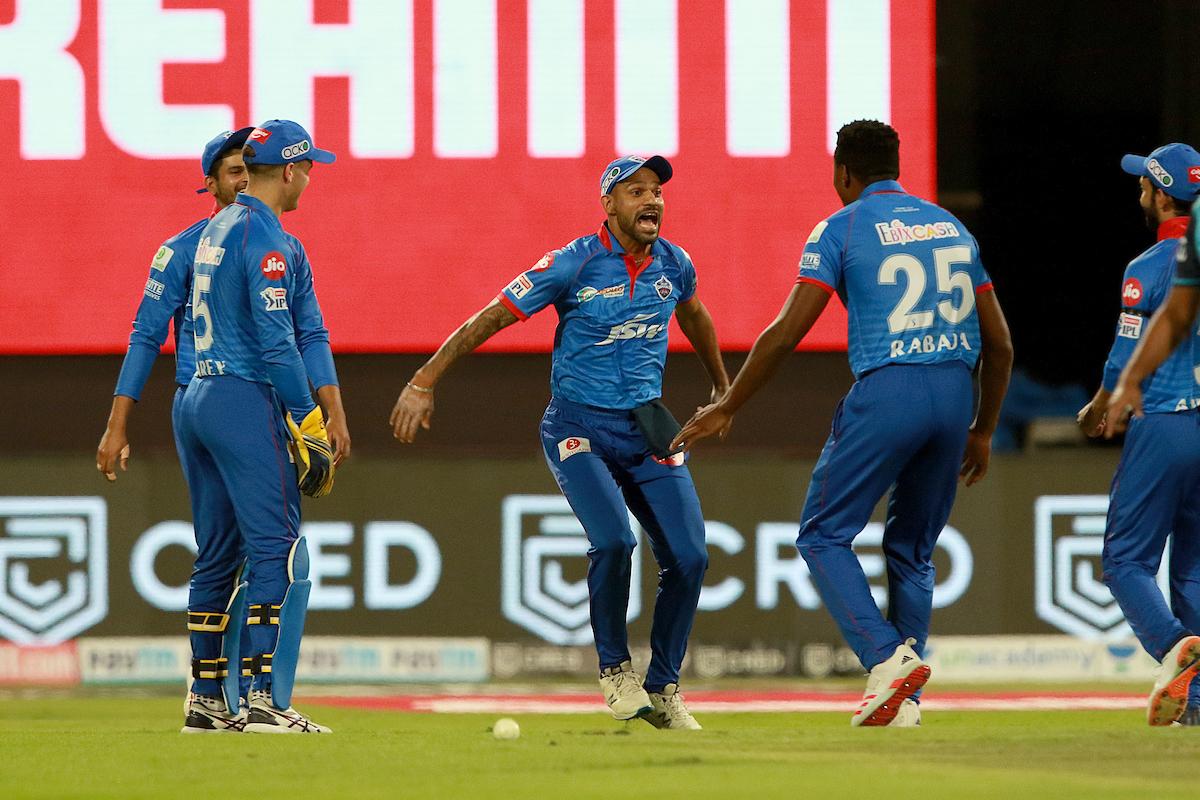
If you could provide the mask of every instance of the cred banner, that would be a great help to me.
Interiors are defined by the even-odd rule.
[[[202,185],[199,151],[217,133],[274,118],[297,119],[339,160],[316,167],[300,208],[283,221],[306,245],[337,351],[414,352],[433,350],[455,326],[551,249],[596,230],[603,218],[598,200],[600,173],[617,153],[663,154],[672,160],[676,175],[665,191],[664,235],[689,250],[699,271],[699,295],[712,311],[724,346],[745,350],[776,313],[793,284],[800,252],[812,226],[840,206],[831,184],[831,150],[837,127],[858,117],[883,119],[900,130],[904,185],[925,197],[934,194],[934,1],[923,0],[374,0],[0,0],[0,213],[6,224],[0,259],[0,354],[122,352],[153,256],[163,240],[211,213],[211,199],[193,192]],[[498,335],[492,350],[548,351],[555,321],[550,311]],[[835,301],[805,345],[817,349],[845,348],[845,312]]]

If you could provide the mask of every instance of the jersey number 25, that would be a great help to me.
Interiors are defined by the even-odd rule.
[[[885,259],[879,269],[878,282],[882,285],[893,285],[897,283],[897,275],[902,272],[906,279],[906,288],[900,300],[887,318],[890,333],[894,334],[931,327],[935,321],[934,311],[914,311],[924,294],[927,281],[927,268],[919,259],[909,254],[895,254]],[[968,318],[975,306],[974,288],[969,274],[965,271],[953,271],[952,264],[971,264],[971,248],[962,245],[933,249],[936,285],[939,293],[951,295],[950,299],[941,300],[936,305],[937,313],[950,324],[956,324]],[[953,295],[955,288],[961,292],[960,305],[955,305]]]

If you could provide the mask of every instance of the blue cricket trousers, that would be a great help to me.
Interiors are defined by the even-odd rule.
[[[1200,411],[1184,411],[1172,413],[1154,413],[1131,420],[1125,440],[1124,449],[1112,483],[1102,559],[1104,578],[1140,642],[1151,656],[1160,661],[1177,641],[1200,629]],[[1156,577],[1168,535],[1172,541],[1169,559],[1170,609],[1157,585]]]
[[[175,412],[177,443],[190,494],[198,552],[190,581],[189,610],[224,612],[230,597],[234,574],[246,556],[249,561],[247,604],[281,604],[289,583],[286,564],[292,544],[299,536],[300,504],[296,470],[287,447],[288,437],[279,404],[272,387],[231,376],[193,378]],[[277,628],[273,625],[250,625],[249,656],[274,652]],[[194,658],[215,658],[219,655],[220,639],[210,634],[192,634]],[[193,690],[206,694],[220,694],[217,681],[197,680]],[[256,676],[254,688],[267,688],[270,675]]]
[[[585,530],[588,539],[590,616],[601,670],[630,659],[626,623],[631,577],[631,559],[636,543],[626,511],[627,506],[647,534],[659,568],[659,585],[654,609],[651,636],[652,658],[644,680],[647,691],[661,691],[668,683],[677,683],[708,562],[705,544],[704,522],[695,488],[686,464],[661,463],[649,452],[645,440],[629,411],[604,410],[556,398],[551,401],[539,426],[544,451],[551,472]]]
[[[974,410],[971,372],[958,361],[943,364],[886,366],[866,374],[855,383],[835,412],[831,433],[813,470],[796,546],[809,567],[815,586],[850,646],[868,671],[889,657],[906,638],[916,638],[916,651],[922,654],[930,624],[934,578],[932,556],[936,540],[947,521],[956,493],[958,475]],[[850,545],[869,521],[875,505],[891,487],[883,539],[888,579],[887,619],[882,616],[871,595],[866,577]]]

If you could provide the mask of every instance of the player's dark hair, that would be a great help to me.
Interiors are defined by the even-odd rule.
[[[865,183],[870,183],[881,180],[893,180],[899,177],[899,138],[897,132],[887,124],[872,120],[856,120],[841,127],[837,134],[837,142],[834,153],[834,163],[846,166],[853,177]]]

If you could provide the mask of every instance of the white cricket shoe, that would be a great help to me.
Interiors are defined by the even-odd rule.
[[[653,710],[650,698],[642,686],[642,679],[632,668],[631,661],[624,661],[618,666],[602,670],[599,682],[614,719],[622,721],[633,719]]]
[[[920,707],[918,703],[910,698],[902,701],[895,716],[888,726],[894,728],[900,728],[921,727],[921,722]]]
[[[654,709],[642,717],[654,727],[661,729],[684,730],[701,730],[702,726],[697,722],[685,706],[682,695],[678,691],[678,684],[672,683],[666,685],[661,693],[655,692],[647,693]]]
[[[249,713],[244,730],[248,733],[300,734],[307,733],[333,733],[330,728],[317,724],[290,707],[284,711],[273,707],[269,691],[257,690],[251,692]]]
[[[1159,674],[1148,701],[1148,723],[1152,726],[1169,726],[1182,716],[1187,706],[1188,689],[1200,666],[1200,636],[1191,635],[1182,639],[1174,645],[1164,658],[1159,669]]]
[[[185,734],[200,733],[238,733],[243,731],[247,721],[247,711],[242,707],[237,714],[230,714],[223,698],[212,697],[189,692],[185,707],[185,723],[180,732]]]
[[[895,718],[903,701],[909,698],[926,683],[932,670],[912,649],[916,639],[908,638],[905,643],[897,647],[892,656],[872,669],[868,677],[867,687],[860,706],[851,719],[851,726],[886,726]]]

